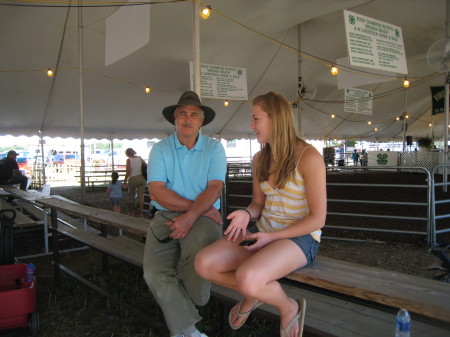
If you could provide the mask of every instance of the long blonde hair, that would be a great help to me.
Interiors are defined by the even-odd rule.
[[[268,114],[271,119],[271,133],[269,143],[264,143],[260,152],[259,161],[256,163],[254,173],[258,182],[268,181],[268,179],[271,173],[275,187],[280,188],[284,187],[288,178],[292,175],[295,170],[296,162],[296,146],[301,140],[297,135],[294,126],[294,121],[293,112],[289,103],[282,95],[271,91],[266,94],[258,96],[253,100],[253,105],[258,105]],[[273,158],[272,165],[271,165],[271,158]]]

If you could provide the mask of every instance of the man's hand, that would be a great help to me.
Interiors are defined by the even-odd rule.
[[[167,223],[171,231],[170,237],[173,239],[181,239],[185,237],[186,237],[193,225],[196,219],[188,213],[184,213],[174,218],[173,217],[172,222]]]

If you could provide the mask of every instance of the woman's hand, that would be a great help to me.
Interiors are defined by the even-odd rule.
[[[256,232],[258,233],[254,233],[247,235],[247,239],[252,239],[257,240],[254,244],[247,246],[242,246],[246,249],[250,251],[255,251],[260,249],[264,247],[274,241],[271,234],[270,233],[260,232]]]
[[[231,213],[226,218],[232,221],[223,234],[228,235],[227,240],[232,240],[234,243],[238,239],[241,234],[243,239],[247,238],[246,237],[246,231],[248,224],[250,220],[250,216],[248,212],[243,210],[238,210]]]

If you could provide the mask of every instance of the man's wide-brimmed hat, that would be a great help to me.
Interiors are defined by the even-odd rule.
[[[213,109],[207,106],[201,104],[201,102],[198,96],[195,92],[191,91],[185,91],[181,96],[177,104],[169,106],[163,109],[162,113],[166,120],[173,124],[174,124],[174,113],[176,108],[180,106],[187,105],[199,106],[203,110],[204,114],[204,120],[202,125],[204,126],[210,123],[215,117],[215,113]]]

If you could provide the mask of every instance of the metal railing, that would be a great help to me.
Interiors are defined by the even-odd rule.
[[[358,176],[376,171],[391,171],[398,173],[410,174],[414,172],[423,175],[424,180],[420,179],[420,183],[407,184],[393,183],[334,182],[327,182],[327,188],[333,187],[375,189],[379,191],[394,189],[399,192],[399,188],[411,195],[417,196],[420,200],[397,200],[395,195],[391,196],[392,201],[382,197],[383,193],[375,193],[375,200],[369,200],[341,198],[328,198],[328,205],[351,204],[357,208],[374,206],[379,211],[372,213],[361,213],[345,211],[328,211],[326,215],[337,217],[351,217],[354,223],[354,218],[369,219],[376,219],[411,223],[411,226],[395,226],[398,228],[389,228],[373,225],[367,227],[342,225],[326,225],[327,228],[343,231],[401,234],[423,236],[429,246],[436,243],[436,235],[450,232],[450,226],[436,230],[436,221],[450,218],[448,208],[436,216],[436,204],[445,204],[450,203],[450,199],[435,200],[435,189],[445,183],[435,182],[435,176],[426,167],[406,166],[382,167],[372,167],[366,166],[348,167],[331,168],[327,175],[343,174],[347,176],[356,172]],[[252,173],[245,170],[245,174],[236,174],[239,170],[243,170],[249,165],[241,167],[234,165],[227,175],[226,190],[224,194],[224,203],[229,210],[242,209],[250,203],[251,194],[230,192],[230,187],[232,183],[245,184],[253,184],[248,175]],[[417,215],[407,215],[409,206],[423,208],[423,212],[413,212],[425,214],[423,216]],[[390,214],[383,209],[390,207],[405,215]],[[355,240],[348,237],[328,237],[334,239]],[[437,165],[433,171],[443,165]],[[243,202],[236,202],[239,198]],[[401,227],[414,227],[405,229]]]
[[[450,204],[449,193],[447,193],[450,182],[442,176],[443,177],[442,182],[437,182],[436,179],[437,175],[435,170],[442,170],[444,175],[445,174],[450,171],[450,164],[445,165],[443,164],[438,164],[433,168],[431,178],[432,176],[431,185],[431,202],[432,206],[430,209],[430,231],[431,229],[430,238],[431,244],[436,244],[437,240],[436,236],[439,234],[442,234],[450,232],[450,220],[446,223],[442,220],[450,219],[450,207],[442,207],[439,212],[439,214],[436,214],[436,206]],[[437,197],[437,188],[442,187],[443,192],[442,199]],[[439,221],[439,225],[443,228],[437,229],[436,230]]]

